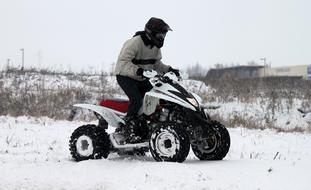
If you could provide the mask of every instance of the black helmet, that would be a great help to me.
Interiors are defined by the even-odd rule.
[[[162,47],[164,43],[164,39],[167,32],[172,30],[168,24],[163,21],[164,20],[157,18],[153,17],[149,19],[145,26],[145,30],[147,34],[147,35],[155,46],[159,48],[161,48]]]
[[[165,33],[169,31],[173,31],[172,30],[168,24],[163,21],[163,20],[158,18],[152,17],[152,19],[151,17],[147,23],[146,22],[145,29],[152,31],[150,32],[159,33]]]

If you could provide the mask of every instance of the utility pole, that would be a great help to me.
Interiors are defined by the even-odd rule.
[[[4,67],[5,70],[4,71],[8,72],[10,69],[10,58],[7,59],[7,64],[5,68]]]
[[[114,73],[115,66],[115,62],[114,61],[111,65],[110,75],[111,77]]]
[[[263,61],[264,61],[264,66],[266,66],[266,58],[264,57],[264,58],[259,59]]]
[[[25,70],[24,69],[24,48],[21,48],[20,51],[22,51],[22,64],[21,71]]]
[[[42,60],[42,52],[40,49],[38,52],[38,70],[40,70],[40,68]]]
[[[260,60],[264,61],[264,76],[263,77],[267,76],[266,75],[266,65],[267,67],[266,62],[266,58],[264,57],[265,58],[260,58]]]

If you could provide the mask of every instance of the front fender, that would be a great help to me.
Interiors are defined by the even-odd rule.
[[[192,105],[185,101],[178,98],[175,98],[167,95],[160,92],[151,91],[146,93],[147,96],[150,96],[165,100],[172,102],[173,102],[182,106],[190,109],[194,111],[196,111],[196,108]]]
[[[124,120],[117,115],[114,111],[108,108],[101,106],[90,104],[74,104],[73,106],[75,107],[87,109],[95,112],[102,116],[107,122],[110,126],[117,127],[119,126],[119,123],[123,123],[124,125]]]
[[[200,106],[202,105],[202,98],[197,94],[193,92],[190,92],[197,101]]]

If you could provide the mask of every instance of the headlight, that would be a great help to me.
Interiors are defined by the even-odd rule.
[[[198,107],[199,106],[197,102],[194,98],[187,98],[187,99],[193,106]]]

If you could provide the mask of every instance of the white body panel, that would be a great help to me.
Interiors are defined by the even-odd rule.
[[[143,113],[146,115],[150,115],[154,113],[156,109],[156,107],[159,103],[159,99],[158,97],[147,95],[151,92],[147,92],[144,97],[143,106],[142,105],[143,109]]]
[[[169,96],[160,92],[161,91],[151,91],[145,94],[147,95],[144,96],[150,96],[160,99],[166,100],[172,102],[173,102],[187,108],[191,109],[195,111],[195,108],[191,105],[183,100],[173,95],[171,96]]]
[[[195,93],[191,92],[191,93],[198,103],[200,106],[202,103],[202,98],[198,95]]]
[[[180,92],[168,83],[164,83],[160,81],[155,77],[150,79],[150,83],[152,84],[153,88],[152,90],[146,93],[143,101],[143,105],[138,114],[150,115],[154,113],[158,104],[160,99],[166,100],[175,103],[192,110],[196,112],[196,107],[190,103],[170,92],[175,91],[173,92]],[[126,114],[109,108],[97,105],[89,104],[75,104],[74,107],[84,108],[95,112],[102,116],[106,120],[109,125],[114,127],[118,127],[120,123],[124,124],[124,120],[122,119]],[[173,73],[167,73],[163,76],[165,76],[177,83],[178,79]],[[192,94],[195,100],[200,104],[202,100],[197,94],[193,93]],[[152,72],[146,72],[145,74],[151,75],[148,77],[154,77],[156,73]],[[157,85],[160,83],[162,85]]]
[[[173,102],[182,106],[190,109],[196,111],[196,109],[193,105],[182,99],[178,97],[172,93],[169,92],[172,91],[179,92],[175,88],[170,85],[169,84],[160,82],[161,81],[151,79],[150,82],[152,84],[153,88],[151,91],[146,93],[146,95],[156,97],[159,99],[163,99],[168,101]],[[177,81],[176,76],[169,73],[166,74],[166,76],[173,79],[174,83],[175,82]],[[156,85],[160,83],[161,83],[161,87]],[[198,101],[196,96],[199,96],[197,95],[193,97]]]
[[[110,126],[116,127],[120,124],[118,123],[124,123],[124,120],[119,117],[121,116],[125,116],[125,113],[119,112],[115,110],[111,109],[101,106],[90,104],[75,104],[74,107],[84,108],[95,112],[102,116],[107,122]]]

